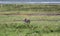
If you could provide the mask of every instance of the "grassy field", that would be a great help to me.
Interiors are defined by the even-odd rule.
[[[59,16],[32,16],[20,15],[22,16],[18,15],[0,15],[0,29],[1,33],[0,31],[0,36],[60,36],[60,20],[59,22],[60,18]],[[32,22],[28,25],[26,24],[22,21],[19,20],[23,20],[25,17],[26,19],[26,17],[31,19],[32,20],[43,20],[41,21],[30,21]],[[55,20],[53,21],[48,21],[50,20]],[[44,18],[45,21],[43,21]],[[50,31],[53,30],[53,32]],[[57,20],[59,21],[56,21]]]
[[[24,14],[37,14],[35,13],[40,14],[47,14],[45,13],[50,14],[52,13],[57,14],[55,13],[60,13],[60,9],[59,11],[60,7],[60,5],[41,5],[43,4],[39,5],[41,4],[36,4],[32,5],[31,3],[31,5],[27,4],[22,5],[14,4],[5,4],[1,5],[0,3],[0,36],[60,36],[60,15],[55,16],[57,15],[52,16],[54,15],[47,16],[49,15],[23,15]],[[24,18],[29,18],[31,21],[31,23],[29,24],[24,23],[23,19],[24,21]],[[28,9],[27,10],[27,8],[28,8]],[[25,11],[25,9],[26,9],[26,10]],[[34,11],[33,12],[33,10],[34,10]],[[20,15],[17,15],[18,14]],[[33,20],[35,21],[32,21]],[[22,14],[22,15],[21,15],[21,14]]]
[[[31,12],[29,11],[36,12],[53,12],[51,13],[56,12],[60,12],[60,5],[52,5],[40,4],[0,4],[0,10],[1,12],[10,11],[22,11],[26,12],[24,11],[28,12],[26,11]]]

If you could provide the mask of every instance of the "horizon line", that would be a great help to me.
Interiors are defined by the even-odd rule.
[[[0,3],[8,4],[9,3],[13,3],[11,4],[16,3],[54,3],[59,4],[60,2],[19,2],[11,1],[13,2],[9,1],[0,1]]]

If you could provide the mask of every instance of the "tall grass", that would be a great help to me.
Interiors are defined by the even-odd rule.
[[[59,12],[60,13],[59,11],[60,11],[59,9],[60,9],[60,5],[41,5],[41,4],[38,4],[38,5],[37,4],[34,4],[34,5],[31,4],[31,5],[29,5],[27,4],[25,5],[24,3],[23,5],[18,5],[18,4],[0,4],[0,36],[60,36],[60,16],[40,16],[39,14],[38,16],[28,16],[28,15],[16,15],[16,14],[20,14],[21,12],[22,14],[30,14],[31,13],[33,14],[34,13],[35,14],[35,13],[43,13],[43,12],[46,14],[46,11],[48,13],[52,12],[52,13],[56,13]],[[31,20],[31,23],[29,24],[24,23],[23,20],[24,18],[29,18]],[[37,20],[37,21],[32,21],[32,20]],[[49,21],[49,20],[54,20],[54,21]],[[3,14],[6,14],[6,15],[3,15]],[[12,14],[15,14],[15,15],[12,15]],[[39,20],[42,20],[42,21],[39,21]],[[10,15],[7,15],[10,14]],[[20,20],[22,20],[20,21]],[[2,15],[1,14],[2,14]],[[44,21],[45,20],[45,21]]]
[[[18,23],[8,23],[10,22],[6,23],[0,23],[0,32],[1,30],[0,35],[3,36],[20,36],[18,35],[22,36],[20,35],[25,36],[44,36],[46,34],[47,36],[47,33],[53,33],[51,35],[55,33],[57,32],[58,34],[56,35],[59,35],[60,30],[59,32],[60,28],[59,30],[60,26],[60,22],[56,22],[55,20],[55,22],[43,21],[41,21],[37,22],[39,21],[33,22],[35,21],[31,22],[30,24],[26,24],[22,22]],[[48,34],[48,36],[49,36],[49,35]],[[53,36],[54,36],[55,35],[53,35]]]
[[[60,10],[60,5],[53,5],[41,4],[32,4],[34,5],[30,4],[19,4],[21,5],[17,4],[0,4],[0,10],[1,12],[10,11],[26,11],[39,12],[59,12]]]

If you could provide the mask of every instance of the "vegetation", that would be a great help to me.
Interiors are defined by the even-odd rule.
[[[24,14],[37,14],[35,13],[40,14],[47,14],[48,12],[48,14],[52,13],[57,14],[55,13],[60,13],[60,5],[53,5],[39,4],[0,4],[0,36],[60,36],[60,15],[56,16],[57,15],[51,16],[53,15],[47,16],[49,15],[23,15]],[[31,21],[31,23],[30,24],[24,23],[23,19],[24,21],[24,18],[29,18]],[[20,15],[17,15],[18,14]],[[34,21],[32,21],[32,20],[33,20]],[[22,14],[22,15],[21,15],[21,14]]]
[[[17,4],[0,4],[0,11],[5,11],[3,12],[8,11],[28,11],[41,12],[60,12],[60,5],[52,5],[40,4],[19,4],[21,5]]]
[[[57,36],[60,36],[60,22],[59,19],[60,19],[60,17],[59,16],[27,16],[25,15],[25,16],[19,16],[19,15],[2,15],[0,16],[0,30],[1,32],[0,32],[0,36],[50,36],[51,35],[51,36],[56,36],[57,35]],[[27,18],[30,18],[31,19],[31,23],[30,24],[27,24],[22,21],[25,18],[27,17]],[[42,20],[42,21],[32,21],[32,20]],[[53,21],[49,21],[49,20],[53,20]],[[43,19],[45,19],[43,20]],[[46,20],[44,21],[44,20]],[[56,21],[56,20],[58,20]],[[21,20],[21,21],[20,21]]]

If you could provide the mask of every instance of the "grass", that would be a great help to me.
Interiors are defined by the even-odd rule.
[[[33,4],[28,5],[30,4],[23,4],[25,5],[21,4],[22,5],[14,4],[3,4],[1,5],[0,3],[0,36],[60,36],[60,16],[51,16],[41,15],[37,15],[39,16],[35,15],[34,16],[32,15],[33,16],[27,15],[15,15],[18,14],[37,14],[35,13],[39,14],[37,13],[44,14],[49,13],[47,14],[52,13],[56,13],[54,14],[59,13],[60,13],[60,9],[59,11],[60,7],[60,5],[47,5],[37,4],[31,5]],[[31,21],[31,23],[29,24],[27,24],[23,22],[24,18],[29,18]],[[36,20],[38,21],[33,21],[31,20]],[[39,21],[37,20],[41,20],[43,21]],[[53,21],[48,21],[51,20]],[[13,14],[14,14],[14,15],[13,16]],[[21,21],[20,22],[20,20],[21,20]]]
[[[28,26],[22,22],[18,23],[17,22],[15,23],[10,22],[9,24],[9,22],[5,23],[0,23],[0,29],[1,33],[0,31],[0,36],[18,36],[18,35],[22,36],[26,36],[30,35],[31,36],[35,35],[36,36],[41,36],[39,35],[44,36],[51,36],[49,35],[54,36],[58,36],[59,35],[60,36],[59,33],[60,28],[59,30],[60,24],[60,22],[56,22],[52,21],[54,22],[43,21],[37,22],[39,21],[33,22],[35,21],[31,22],[29,26]],[[49,31],[52,30],[53,30],[53,32]],[[46,26],[47,26],[47,27],[46,28]]]
[[[0,4],[0,12],[11,11],[20,11],[18,12],[23,11],[30,12],[28,11],[37,12],[52,12],[50,13],[58,12],[59,14],[60,9],[60,5],[52,5],[40,4],[20,4],[22,5],[16,4]]]
[[[22,15],[0,15],[0,22],[3,22],[1,21],[5,22],[7,21],[8,23],[10,21],[11,22],[15,21],[24,20],[24,18],[29,18],[31,20],[47,20],[45,21],[50,20],[51,20],[55,21],[53,20],[58,21],[60,20],[60,17],[58,16],[34,16]],[[5,20],[6,21],[4,21],[4,20]]]
[[[31,21],[31,24],[30,22],[29,26],[22,21],[16,21],[18,20],[22,20],[27,16],[25,15],[26,16],[20,15],[22,16],[18,15],[1,15],[0,18],[0,29],[1,33],[0,31],[0,36],[60,36],[59,33],[60,35],[60,30],[59,32],[60,28],[59,30],[60,26],[60,21]],[[45,19],[51,20],[59,20],[60,18],[59,16],[28,16],[28,18],[32,19],[30,20],[35,20],[44,19],[47,20]],[[50,31],[53,30],[53,32]],[[54,19],[54,18],[55,18],[56,19]],[[54,35],[55,34],[57,35]]]
[[[43,36],[60,36],[60,33],[54,32],[56,33],[53,33],[43,34]]]

